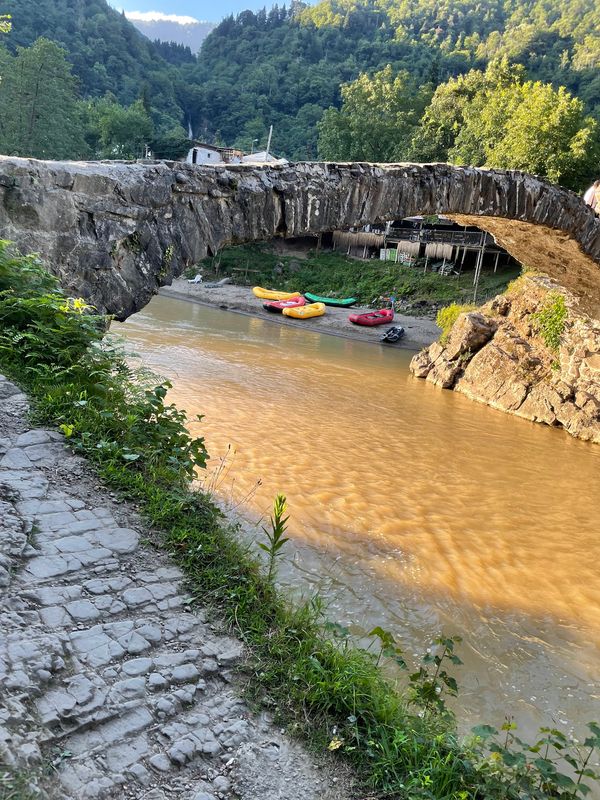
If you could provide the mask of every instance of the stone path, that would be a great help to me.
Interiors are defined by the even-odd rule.
[[[0,763],[25,772],[46,798],[127,798],[201,800],[236,797],[245,800],[310,800],[347,797],[345,786],[312,762],[298,744],[285,739],[266,718],[253,718],[237,694],[232,668],[241,657],[240,643],[215,631],[203,614],[189,608],[180,571],[162,554],[141,540],[139,524],[132,512],[119,507],[109,493],[98,488],[82,459],[71,454],[57,432],[27,428],[27,400],[16,387],[0,376]]]

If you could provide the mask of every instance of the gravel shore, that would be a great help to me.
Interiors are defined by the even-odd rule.
[[[303,320],[291,319],[282,315],[274,314],[263,309],[263,301],[254,296],[250,287],[228,284],[221,286],[210,288],[200,284],[191,284],[185,279],[176,279],[171,286],[161,288],[159,293],[162,295],[259,317],[275,324],[282,324],[363,341],[371,342],[379,345],[380,336],[390,325],[384,325],[371,328],[354,325],[348,321],[349,314],[366,312],[373,309],[357,306],[342,308],[328,307],[325,316]],[[437,339],[441,331],[432,319],[396,314],[393,324],[402,326],[405,330],[405,336],[396,346],[411,350],[419,350],[427,346]]]

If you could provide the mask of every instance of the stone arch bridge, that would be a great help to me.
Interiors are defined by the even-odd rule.
[[[38,252],[61,279],[66,290],[85,297],[97,307],[123,319],[145,305],[159,286],[168,283],[188,266],[228,244],[320,233],[420,214],[446,214],[462,224],[475,225],[491,233],[498,243],[526,266],[550,275],[579,298],[582,310],[600,319],[600,220],[576,194],[520,172],[457,167],[442,164],[301,163],[284,166],[229,166],[199,167],[176,162],[138,163],[102,162],[52,162],[0,157],[0,236],[15,241],[23,252]]]

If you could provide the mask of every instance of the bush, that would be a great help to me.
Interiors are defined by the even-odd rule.
[[[473,305],[460,305],[456,303],[452,304],[441,309],[437,314],[436,319],[436,323],[442,330],[442,334],[439,341],[443,344],[447,341],[452,329],[460,314],[474,310],[477,307]]]
[[[568,314],[564,296],[556,292],[551,292],[546,297],[540,311],[532,314],[531,316],[537,331],[540,335],[548,348],[555,352],[559,350],[562,335],[563,335]]]

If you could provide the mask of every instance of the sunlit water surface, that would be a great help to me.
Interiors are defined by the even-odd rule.
[[[281,582],[305,595],[318,590],[326,600],[328,617],[362,636],[377,624],[393,632],[411,661],[441,631],[464,636],[461,652],[465,664],[456,675],[462,690],[456,707],[463,729],[476,722],[501,723],[505,714],[513,715],[526,733],[549,721],[566,731],[580,732],[586,719],[600,719],[599,673],[600,617],[600,448],[574,439],[561,431],[520,420],[413,378],[408,371],[410,352],[310,332],[258,319],[157,296],[146,309],[113,329],[126,337],[145,364],[173,381],[172,399],[192,414],[205,415],[192,429],[205,437],[212,458],[208,481],[216,483],[218,494],[254,521],[267,512],[275,493],[288,495],[292,542],[280,571]],[[224,469],[219,461],[229,453]]]

